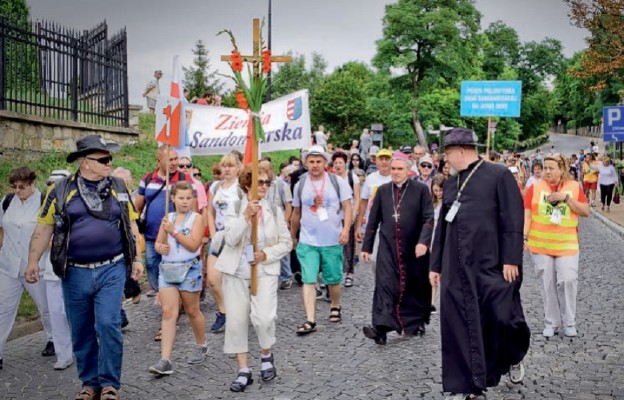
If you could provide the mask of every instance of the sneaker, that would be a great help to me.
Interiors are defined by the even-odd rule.
[[[330,291],[328,286],[325,290],[325,296],[322,298],[327,302],[331,302]]]
[[[173,373],[172,364],[169,360],[164,359],[160,359],[156,364],[149,367],[149,372],[153,374],[160,375],[170,375]]]
[[[320,300],[324,298],[324,295],[322,291],[317,287],[316,290],[316,299],[319,300]]]
[[[508,374],[510,381],[515,384],[518,384],[522,382],[524,378],[525,374],[525,368],[522,362],[518,363],[520,364],[512,365]]]
[[[283,281],[280,283],[280,289],[282,290],[286,290],[291,288],[292,286],[292,279],[288,279]]]
[[[327,286],[325,283],[320,283],[319,286],[320,289],[324,289],[328,287]]]
[[[187,363],[192,364],[198,364],[204,361],[205,357],[207,353],[207,346],[195,345],[191,353],[188,357],[187,359]]]
[[[432,304],[430,308],[431,315],[432,314],[437,314],[437,310],[435,306],[435,305]]]
[[[219,333],[224,331],[225,329],[226,315],[220,312],[216,312],[216,319],[212,326],[211,327],[211,332],[214,333]]]
[[[556,332],[556,329],[552,327],[545,327],[543,331],[542,335],[547,338],[553,337]]]
[[[564,328],[564,333],[566,337],[576,337],[578,334],[576,328],[573,326],[568,326]]]
[[[64,370],[73,365],[74,361],[73,355],[69,360],[58,360],[54,365],[54,370]]]
[[[156,291],[152,290],[151,290],[145,295],[148,297],[155,297],[157,293]]]
[[[54,345],[52,341],[48,341],[44,350],[42,350],[41,355],[45,357],[53,356],[56,355]]]

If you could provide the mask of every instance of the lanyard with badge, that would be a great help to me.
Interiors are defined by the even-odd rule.
[[[311,211],[316,213],[318,217],[321,222],[328,220],[328,214],[327,210],[323,205],[323,194],[327,178],[327,174],[325,172],[323,179],[320,190],[317,190],[312,179],[310,179],[310,184],[312,188],[315,195],[314,201],[314,205],[311,207]]]
[[[459,181],[459,175],[457,179],[458,192],[456,198],[448,212],[444,220],[451,223],[455,218],[461,205],[460,199],[463,192],[467,184],[470,180],[479,167],[483,164],[484,160],[482,159],[470,173],[460,188]]]
[[[556,202],[550,202],[550,203],[553,207],[552,214],[551,212],[550,222],[555,225],[560,225],[562,222],[562,212],[560,208],[559,206],[558,208],[559,201],[554,201]],[[562,189],[563,185],[560,183],[557,189],[557,193],[558,192]]]

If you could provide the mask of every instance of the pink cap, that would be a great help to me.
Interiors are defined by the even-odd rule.
[[[412,163],[411,160],[408,155],[400,151],[395,151],[392,157],[392,160],[398,160],[406,162],[408,165],[408,167],[411,167]]]

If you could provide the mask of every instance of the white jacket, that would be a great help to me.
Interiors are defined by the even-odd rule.
[[[292,250],[292,240],[282,210],[278,207],[272,209],[264,198],[261,203],[264,226],[265,246],[261,249],[266,255],[266,260],[261,264],[266,275],[280,275],[280,260]],[[217,260],[215,268],[224,273],[231,275],[235,275],[242,257],[245,238],[251,228],[251,223],[245,220],[243,214],[249,202],[245,197],[241,202],[239,213],[237,214],[233,207],[229,207],[225,222],[224,237],[225,245]]]

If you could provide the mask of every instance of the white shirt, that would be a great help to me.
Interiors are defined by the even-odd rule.
[[[171,235],[167,234],[168,245],[170,249],[169,254],[161,256],[163,261],[172,262],[184,262],[199,256],[201,248],[194,252],[191,252],[183,246]],[[192,231],[192,227],[195,220],[199,215],[198,213],[190,211],[187,218],[179,225],[175,225],[175,223],[177,212],[169,213],[168,218],[175,226],[175,230],[179,232],[178,235],[190,236]]]
[[[596,166],[592,166],[592,169],[599,170],[598,183],[600,185],[612,185],[617,183],[619,179],[617,172],[613,165],[605,166],[601,161],[600,164]]]
[[[212,204],[215,211],[215,222],[216,230],[219,231],[224,229],[225,218],[228,208],[236,205],[236,202],[240,202],[241,200],[239,196],[239,185],[237,180],[230,187],[226,188],[223,186],[225,182],[221,181],[218,192],[215,194],[216,181],[211,185],[209,190],[211,194]]]
[[[328,174],[326,172],[323,179],[313,181],[309,175],[305,179],[303,189],[301,193],[301,200],[299,197],[299,188],[301,180],[296,184],[294,191],[293,207],[301,207],[301,230],[299,242],[308,245],[318,247],[322,247],[339,245],[339,238],[342,228],[342,222],[344,217],[344,213],[340,203],[352,198],[352,192],[348,183],[343,179],[337,179],[340,192],[340,200]],[[321,221],[320,216],[318,211],[312,208],[315,202],[316,193],[321,193],[322,190],[323,206],[326,210],[328,219]]]
[[[525,190],[534,184],[539,183],[541,180],[541,178],[536,178],[533,174],[527,181],[525,186]]]
[[[315,136],[315,140],[317,145],[322,146],[325,148],[327,144],[327,141],[325,133],[320,131],[316,131],[314,134]]]
[[[0,206],[0,226],[4,232],[4,237],[2,245],[0,249],[0,272],[1,272],[13,278],[17,278],[25,272],[28,261],[29,244],[36,226],[38,214],[41,204],[41,194],[39,190],[35,189],[34,193],[23,202],[15,195],[9,205],[5,213]],[[41,275],[45,271],[41,268]]]
[[[362,200],[368,200],[367,208],[365,213],[364,220],[364,225],[365,225],[377,191],[380,186],[386,183],[391,182],[391,175],[383,176],[377,171],[371,174],[367,177],[361,190],[361,194],[360,196]]]

